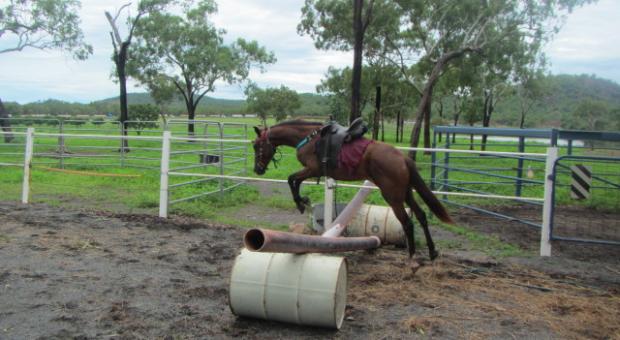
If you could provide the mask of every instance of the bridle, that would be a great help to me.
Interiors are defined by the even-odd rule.
[[[274,145],[270,141],[269,135],[270,129],[269,126],[260,136],[257,141],[258,145],[257,164],[261,168],[267,171],[268,161],[266,165],[263,159],[263,146],[270,147],[274,155],[271,160],[273,163],[275,168],[278,169],[278,162],[282,159],[282,155],[279,149]],[[280,154],[278,158],[275,157],[276,154]],[[267,143],[261,143],[264,139]]]

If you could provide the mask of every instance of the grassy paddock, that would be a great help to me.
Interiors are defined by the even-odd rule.
[[[120,140],[65,138],[65,150],[58,150],[58,137],[37,137],[32,175],[32,201],[53,204],[68,202],[79,202],[89,207],[113,210],[121,208],[126,211],[156,211],[159,199],[159,166],[161,141],[129,141],[130,152],[123,157],[119,154]],[[229,217],[249,203],[271,207],[294,208],[293,200],[282,198],[262,198],[254,186],[242,186],[222,195],[218,194],[171,206],[171,213],[199,216],[216,222],[250,226],[249,222],[239,218]],[[451,153],[451,167],[511,176],[516,176],[517,159]],[[509,196],[515,195],[515,182],[482,174],[457,171],[450,171],[449,183],[474,190]],[[559,187],[557,197],[560,204],[588,205],[602,210],[620,210],[619,190],[594,189],[592,200],[576,201],[570,199],[567,187]],[[1,200],[18,200],[21,194],[22,168],[0,166]],[[282,160],[276,169],[271,163],[266,178],[285,179],[300,168],[293,148],[282,147]],[[249,118],[209,118],[209,120],[248,125],[247,129],[240,125],[231,125],[225,129],[227,135],[255,137],[251,125],[260,125],[260,120]],[[0,144],[0,162],[23,163],[23,135],[10,144]],[[219,180],[205,182],[172,190],[170,199],[174,199],[219,189]],[[253,158],[251,144],[242,144],[244,149],[228,151],[226,157],[241,157],[247,152],[249,161],[235,163],[230,170],[252,175]],[[199,142],[189,143],[173,142],[172,151],[207,150],[211,155],[220,144],[212,142],[205,143]],[[485,206],[502,204],[511,205],[513,201],[478,198],[450,197],[455,202]],[[526,160],[523,165],[525,178],[529,167],[531,180],[544,181],[544,163]],[[171,168],[198,164],[197,154],[180,153],[171,156]],[[430,183],[431,156],[419,153],[417,164],[422,176]],[[116,129],[112,126],[89,124],[79,126],[88,134],[110,134]],[[323,187],[304,185],[301,192],[315,202],[323,201]],[[543,197],[543,186],[539,184],[525,184],[521,194],[526,197]],[[620,174],[620,163],[610,164],[592,164],[593,172]],[[486,150],[501,151],[517,151],[516,143],[493,142]],[[337,201],[348,202],[357,190],[340,187],[336,191]],[[196,135],[201,136],[206,129],[209,137],[214,137],[214,125],[196,124]],[[174,123],[171,127],[173,136],[187,136],[187,125]],[[531,143],[526,148],[526,152],[545,153],[546,145]],[[387,125],[385,131],[385,142],[394,142],[395,126]],[[366,201],[372,204],[386,204],[376,190]],[[218,167],[211,167],[183,170],[185,172],[198,172],[219,173]],[[457,139],[458,148],[468,149],[469,137],[463,136]],[[51,171],[61,166],[61,155],[65,169],[84,172],[80,174]],[[170,184],[184,182],[191,178],[170,176]],[[142,136],[160,136],[161,130],[141,131]],[[36,131],[53,132],[53,126],[35,126]],[[571,175],[563,173],[560,183],[567,184]],[[437,163],[443,164],[445,153],[437,153]],[[73,126],[67,133],[79,133],[78,128]],[[578,154],[588,153],[586,149],[577,149]],[[224,147],[237,147],[241,145],[229,143]],[[92,176],[93,171],[105,176]],[[509,248],[498,252],[512,252]],[[137,177],[123,177],[130,174]]]

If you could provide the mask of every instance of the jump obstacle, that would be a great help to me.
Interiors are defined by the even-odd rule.
[[[229,293],[230,310],[236,315],[299,324],[339,329],[343,323],[347,289],[347,266],[345,257],[327,256],[315,253],[338,252],[378,248],[382,242],[378,236],[340,237],[362,206],[371,189],[362,188],[325,232],[321,236],[304,235],[260,229],[250,229],[244,236],[244,243],[246,247],[236,259],[232,269]],[[363,186],[370,186],[370,182],[366,181]]]

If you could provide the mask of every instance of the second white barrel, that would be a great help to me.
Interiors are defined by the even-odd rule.
[[[390,207],[374,205],[369,205],[363,204],[347,228],[346,232],[348,236],[376,236],[380,238],[383,244],[389,244],[401,246],[405,246],[405,235],[401,225]]]

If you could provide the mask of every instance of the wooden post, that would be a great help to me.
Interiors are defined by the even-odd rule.
[[[29,203],[31,175],[32,160],[33,156],[34,134],[34,128],[30,127],[27,129],[26,138],[25,153],[23,173],[22,198],[22,203],[25,204]]]
[[[171,132],[169,131],[163,131],[162,142],[162,149],[160,177],[160,184],[159,217],[166,218],[168,217],[168,201],[169,197],[168,188],[169,178],[168,174],[169,170],[170,152],[171,140],[170,142]]]
[[[547,148],[547,156],[545,170],[543,218],[543,222],[541,230],[540,252],[540,256],[551,256],[551,249],[550,236],[552,220],[553,194],[555,175],[553,172],[555,163],[558,157],[558,151],[557,147]]]
[[[329,177],[325,177],[325,187],[324,210],[324,217],[323,222],[324,230],[327,230],[331,225],[333,220],[334,196],[334,191],[335,181]]]

